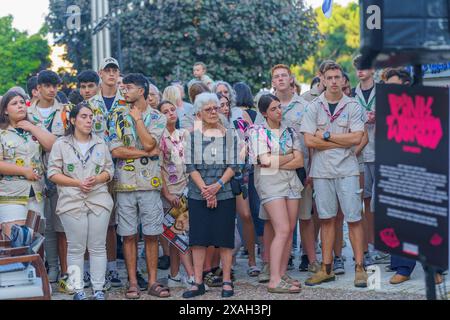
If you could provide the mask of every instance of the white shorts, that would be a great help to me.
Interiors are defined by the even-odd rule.
[[[362,207],[361,194],[363,191],[360,187],[359,176],[353,176],[344,178],[328,179],[314,178],[315,200],[319,217],[321,219],[330,219],[336,217],[338,211],[339,203],[345,218],[345,222],[357,222],[361,220],[361,213]]]
[[[28,211],[30,210],[35,212],[42,216],[44,209],[44,201],[39,202],[38,203],[34,197],[30,198],[27,205],[7,204],[0,204],[0,223],[7,223],[15,221],[26,220]]]

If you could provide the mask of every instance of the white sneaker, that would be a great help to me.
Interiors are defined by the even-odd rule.
[[[171,288],[184,287],[184,282],[183,284],[182,279],[180,275],[178,273],[177,276],[173,277],[169,274],[168,277],[168,287]]]
[[[195,280],[194,276],[188,277],[184,276],[182,280],[183,283],[185,287],[189,289],[190,288],[194,285],[195,285]]]

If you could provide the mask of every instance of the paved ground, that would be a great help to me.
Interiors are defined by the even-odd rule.
[[[419,264],[412,275],[412,279],[402,284],[395,286],[389,284],[389,279],[393,273],[384,272],[384,265],[379,265],[380,269],[380,285],[379,289],[358,289],[353,286],[354,274],[351,248],[347,245],[344,249],[346,275],[338,276],[336,281],[312,288],[303,286],[303,291],[299,294],[282,295],[268,293],[265,285],[257,283],[257,278],[249,278],[246,273],[247,260],[239,255],[235,267],[236,280],[235,283],[235,296],[231,299],[250,300],[308,300],[312,299],[317,300],[421,300],[425,299],[425,288],[424,273],[422,268]],[[300,280],[303,284],[308,276],[308,273],[298,271],[299,260],[298,253],[295,262],[295,270],[289,271],[290,275]],[[205,295],[199,298],[199,300],[216,300],[221,299],[220,294],[221,288],[212,288]],[[114,300],[124,300],[124,288],[119,289],[112,289],[109,293],[108,298]],[[172,289],[172,297],[169,299],[182,299],[182,293],[185,289],[182,288]],[[53,299],[58,300],[66,300],[73,298],[70,296],[64,295],[56,292],[56,287],[54,287]],[[126,281],[126,273],[123,261],[119,260],[119,271],[124,284]],[[164,281],[167,277],[167,271],[159,270],[158,277]],[[157,299],[142,292],[141,300],[150,300]],[[145,263],[141,258],[139,264],[144,273],[145,271]],[[447,288],[450,288],[450,282],[447,277],[446,282]]]

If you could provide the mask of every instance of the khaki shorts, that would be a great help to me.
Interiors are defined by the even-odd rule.
[[[52,232],[65,233],[64,228],[60,218],[56,213],[56,207],[58,199],[58,195],[57,192],[51,192],[48,197],[44,200],[45,202],[44,214],[45,218],[45,233]]]
[[[260,205],[259,218],[263,220],[270,220],[270,217],[266,211],[264,207],[264,204],[266,204],[274,200],[282,199],[293,200],[300,200],[302,197],[303,193],[299,194],[292,190],[289,190],[289,195],[287,196],[275,196],[264,199],[260,201]]]
[[[312,185],[307,185],[303,190],[301,194],[302,198],[300,202],[299,213],[299,219],[302,220],[310,220],[312,216],[311,211],[312,213],[313,203],[313,190],[311,186]]]
[[[351,176],[342,178],[328,179],[314,178],[315,201],[318,213],[320,219],[330,219],[336,217],[338,211],[339,203],[342,210],[346,222],[357,222],[361,220],[361,213],[362,207],[361,194],[363,190],[360,187],[359,176]]]
[[[142,234],[149,236],[154,236],[162,234],[163,230],[163,220],[164,216],[162,204],[159,191],[135,191],[131,192],[117,192],[117,220],[118,224],[117,233],[121,236],[130,236],[138,234],[138,227],[141,222],[142,226]]]

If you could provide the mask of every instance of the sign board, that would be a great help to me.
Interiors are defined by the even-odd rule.
[[[447,269],[449,262],[449,101],[449,89],[436,87],[388,85],[377,85],[376,146],[375,225],[375,245],[378,250],[424,262],[437,268]]]

